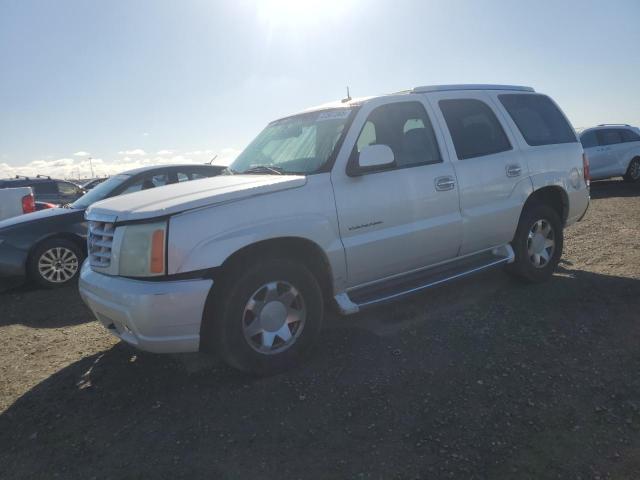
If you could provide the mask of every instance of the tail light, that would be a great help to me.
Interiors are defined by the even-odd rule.
[[[35,211],[36,210],[35,201],[33,194],[29,194],[22,197],[22,209],[23,213],[30,213]]]
[[[586,186],[590,186],[590,167],[588,158],[584,152],[582,156],[583,162],[583,174]]]

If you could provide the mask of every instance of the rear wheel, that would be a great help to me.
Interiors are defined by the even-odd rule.
[[[640,181],[640,158],[634,158],[630,163],[626,173],[623,177],[625,181],[634,183]]]
[[[545,281],[551,277],[562,255],[563,243],[563,233],[562,224],[558,215],[554,209],[547,205],[541,204],[529,204],[522,213],[512,245],[515,253],[515,261],[507,267],[509,271],[525,281],[536,283]]]
[[[269,375],[285,370],[297,364],[309,353],[319,334],[323,318],[323,302],[321,290],[313,274],[301,263],[285,259],[270,259],[249,267],[228,279],[211,295],[205,312],[203,340],[206,344],[214,347],[226,363],[244,372],[259,375]]]
[[[84,256],[80,247],[75,243],[69,240],[60,238],[55,238],[46,241],[39,245],[33,252],[30,258],[28,267],[30,279],[34,281],[41,286],[47,288],[56,288],[64,286],[76,279]]]

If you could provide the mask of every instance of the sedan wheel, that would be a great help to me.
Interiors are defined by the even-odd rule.
[[[55,247],[47,250],[41,255],[38,261],[38,271],[42,278],[49,282],[56,284],[65,283],[75,276],[79,267],[79,260],[76,254],[70,249],[63,247]]]

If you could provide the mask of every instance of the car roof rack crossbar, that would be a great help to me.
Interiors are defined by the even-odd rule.
[[[604,123],[598,125],[599,127],[606,126],[625,126],[630,127],[631,125],[624,123]]]
[[[412,93],[422,93],[444,91],[473,90],[505,90],[527,92],[536,92],[532,87],[525,86],[490,84],[451,84],[449,85],[443,85],[421,86],[416,87],[411,90]]]

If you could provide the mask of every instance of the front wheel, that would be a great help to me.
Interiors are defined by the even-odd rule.
[[[214,347],[225,362],[233,367],[250,374],[263,375],[275,374],[298,364],[311,349],[319,334],[323,318],[323,300],[321,290],[315,277],[303,264],[285,259],[264,260],[233,275],[211,295],[205,313],[204,343]]]
[[[56,288],[64,286],[76,279],[84,256],[82,249],[74,242],[66,239],[58,238],[54,238],[41,243],[31,254],[28,267],[30,280],[31,279],[41,286],[47,288]]]
[[[508,271],[528,282],[537,283],[545,281],[551,277],[556,268],[562,254],[563,244],[563,230],[561,221],[555,210],[547,205],[541,204],[529,204],[521,216],[512,244],[515,255],[515,261],[508,266]]]
[[[640,181],[640,158],[634,158],[630,163],[628,167],[627,171],[623,177],[625,181],[635,183]]]

